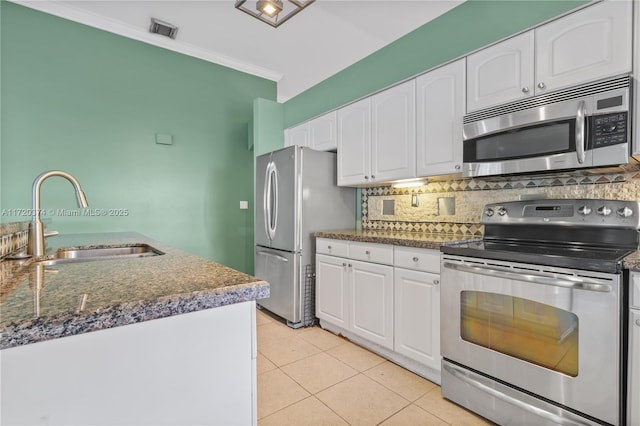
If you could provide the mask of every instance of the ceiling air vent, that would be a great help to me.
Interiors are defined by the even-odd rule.
[[[162,35],[170,38],[175,39],[178,29],[178,27],[163,21],[159,20],[155,18],[151,18],[151,24],[149,30],[150,32]]]

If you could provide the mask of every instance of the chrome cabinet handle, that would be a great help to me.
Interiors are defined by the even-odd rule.
[[[636,323],[637,326],[640,326],[640,319],[637,319],[635,323]]]
[[[575,130],[575,140],[577,159],[580,164],[584,163],[585,157],[585,145],[586,141],[585,126],[586,105],[585,101],[579,101],[578,108],[576,113]]]
[[[481,266],[472,266],[448,262],[444,262],[443,267],[456,271],[472,273],[500,278],[558,287],[572,289],[578,289],[601,292],[611,292],[613,288],[609,285],[603,284],[597,281],[586,278],[578,279],[560,279],[550,275],[536,274],[532,273],[526,274],[515,273],[505,268]]]
[[[369,180],[369,176],[364,176],[365,180]]]
[[[352,268],[352,264],[349,263],[348,266],[350,268]]]
[[[526,94],[527,93],[531,90],[527,87],[523,87],[522,90],[522,92]]]
[[[344,261],[342,264],[343,267],[346,267],[347,265]]]
[[[434,279],[433,282],[434,285],[439,285],[440,283],[441,282],[437,279]]]
[[[371,175],[371,179],[375,179],[375,175]]]
[[[329,244],[327,247],[328,250],[331,250],[332,248],[331,244],[330,246]]]
[[[366,255],[370,255],[370,251],[368,250],[366,250],[365,253]]]
[[[455,168],[457,170],[461,169],[461,166],[459,165],[455,165],[454,169]]]
[[[546,87],[545,83],[541,82],[538,84],[538,88],[541,89],[545,89]]]
[[[419,258],[418,257],[414,257],[412,258],[413,262],[418,262],[419,260]]]

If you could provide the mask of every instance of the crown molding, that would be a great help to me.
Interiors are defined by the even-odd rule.
[[[282,79],[282,73],[237,60],[227,56],[210,51],[156,34],[149,33],[133,26],[95,14],[52,0],[7,0],[13,3],[59,17],[145,43],[193,57],[276,82]]]

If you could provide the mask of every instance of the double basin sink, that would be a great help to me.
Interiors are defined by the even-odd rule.
[[[36,263],[47,266],[67,263],[86,262],[90,261],[135,258],[148,257],[162,255],[165,253],[147,244],[128,244],[121,246],[95,247],[65,248],[61,248],[56,251],[54,258],[40,261]]]

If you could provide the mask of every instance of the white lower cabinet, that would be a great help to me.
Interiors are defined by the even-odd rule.
[[[320,319],[322,327],[339,334],[435,382],[440,383],[440,291],[439,280],[440,254],[438,250],[418,249],[373,243],[349,242],[327,239],[318,239],[316,245],[316,315]]]
[[[430,273],[395,268],[394,273],[395,299],[395,351],[435,369],[440,369],[440,333],[439,326],[440,298],[439,275]]]
[[[351,331],[356,334],[375,343],[392,350],[394,346],[393,333],[393,313],[394,307],[393,268],[390,266],[358,261],[351,261],[349,268],[351,293],[350,318]]]
[[[627,396],[627,424],[630,426],[639,426],[640,424],[640,393],[640,272],[631,272],[630,276],[629,319],[628,371]]]

